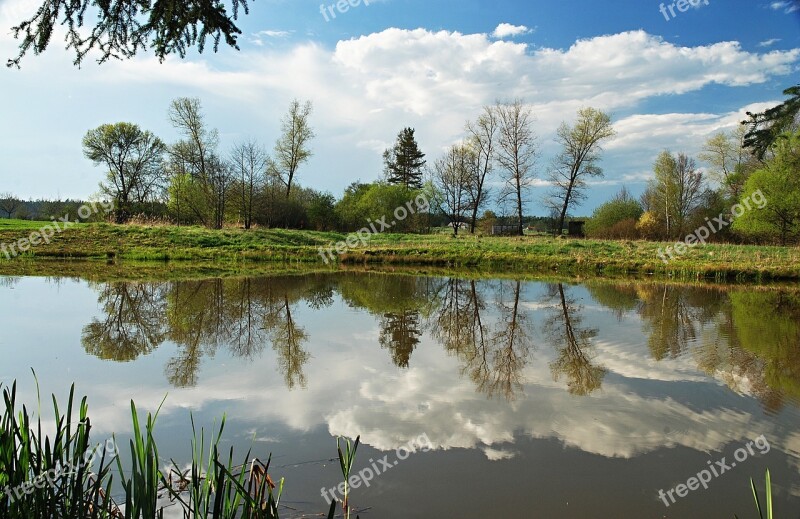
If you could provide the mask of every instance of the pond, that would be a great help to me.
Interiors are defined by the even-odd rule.
[[[762,490],[766,468],[770,469],[779,516],[800,510],[800,291],[789,287],[724,286],[633,280],[553,280],[477,279],[368,272],[334,272],[254,278],[105,283],[69,278],[0,278],[0,383],[18,380],[21,401],[36,405],[35,370],[46,407],[50,392],[64,400],[73,381],[78,395],[87,395],[96,443],[116,433],[120,444],[131,431],[130,400],[142,410],[155,411],[163,400],[156,428],[161,460],[185,465],[190,456],[191,420],[209,431],[226,416],[223,445],[265,460],[272,453],[272,479],[286,477],[282,518],[327,511],[325,492],[340,483],[335,437],[362,437],[353,472],[363,471],[363,479],[351,498],[363,517],[560,517],[753,517],[755,509],[749,482],[752,476]]]

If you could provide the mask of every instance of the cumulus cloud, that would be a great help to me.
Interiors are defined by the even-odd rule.
[[[502,23],[497,26],[497,28],[493,31],[492,36],[499,39],[518,36],[532,32],[533,31],[526,26],[522,25],[515,25],[507,23]]]
[[[260,35],[263,46],[188,60],[169,59],[163,64],[149,56],[82,70],[75,87],[99,88],[135,99],[139,91],[189,92],[202,97],[207,104],[229,107],[208,114],[223,135],[256,134],[273,127],[292,98],[310,99],[315,103],[316,152],[305,173],[304,181],[338,193],[356,177],[367,182],[379,177],[381,169],[380,151],[396,136],[399,126],[415,126],[421,146],[432,155],[463,136],[464,121],[477,115],[483,106],[499,99],[524,98],[533,108],[545,162],[553,153],[552,137],[556,127],[585,105],[622,115],[620,137],[611,143],[604,164],[613,181],[649,168],[653,156],[661,149],[681,146],[688,136],[702,139],[703,135],[676,131],[676,124],[686,124],[700,132],[727,114],[649,114],[638,111],[643,102],[700,91],[708,86],[745,87],[791,73],[800,61],[800,49],[765,52],[746,52],[737,41],[685,47],[640,30],[581,39],[567,48],[533,47],[523,42],[495,39],[490,34],[391,28],[338,42],[333,48],[308,40],[275,47],[265,44],[283,34],[277,30]],[[66,57],[56,46],[45,56],[32,58],[26,68]],[[142,107],[141,114],[151,110],[160,121],[169,98]],[[49,66],[28,80],[41,84]],[[230,117],[231,107],[239,107],[240,118]],[[12,119],[25,120],[22,114],[9,114]],[[625,144],[647,144],[647,150]],[[26,91],[24,82],[15,88]],[[652,137],[647,140],[644,125]]]

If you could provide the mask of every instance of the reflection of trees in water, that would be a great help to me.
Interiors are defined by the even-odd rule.
[[[459,359],[461,370],[482,393],[513,398],[523,385],[522,375],[532,348],[530,315],[521,302],[522,281],[492,282],[381,274],[343,273],[249,279],[234,279],[152,283],[109,283],[96,286],[103,315],[84,327],[81,341],[87,352],[105,360],[132,361],[171,340],[178,350],[165,367],[166,377],[176,386],[195,386],[202,360],[223,348],[238,358],[255,358],[269,346],[276,352],[277,368],[289,388],[306,385],[304,368],[311,358],[306,346],[310,339],[296,316],[300,301],[316,309],[332,305],[336,291],[352,307],[363,308],[375,317],[380,327],[379,340],[397,366],[408,367],[425,329],[446,351]],[[639,315],[651,354],[657,360],[691,354],[701,370],[725,380],[733,389],[754,393],[769,411],[779,411],[787,397],[800,402],[800,292],[793,290],[683,286],[664,284],[622,282],[587,285],[596,301],[612,309],[620,320],[633,310]],[[558,349],[556,360],[549,365],[555,379],[565,376],[570,393],[587,395],[601,386],[605,370],[593,365],[590,347],[598,330],[582,326],[581,309],[570,296],[570,287],[555,283],[549,287],[554,305],[542,328]]]
[[[718,311],[719,307],[718,292],[712,289],[682,287],[664,284],[663,286],[655,285],[641,285],[638,290],[642,303],[639,310],[648,339],[648,345],[653,356],[657,360],[668,358],[676,358],[686,352],[690,344],[698,341],[702,327],[709,322]]]
[[[761,289],[754,287],[685,286],[665,284],[621,283],[604,285],[599,290],[593,285],[590,290],[597,301],[609,307],[608,303],[628,300],[631,290],[635,290],[640,300],[638,307],[652,355],[656,360],[688,353],[696,360],[699,369],[722,380],[735,391],[750,393],[756,396],[768,412],[776,412],[782,408],[787,397],[800,402],[800,292],[793,290]]]
[[[302,370],[310,355],[302,347],[308,338],[294,319],[291,306],[308,296],[319,308],[330,303],[330,288],[320,290],[319,284],[329,285],[325,279],[311,277],[282,277],[255,279],[217,279],[154,284],[150,283],[112,283],[101,286],[99,300],[106,317],[101,320],[96,319],[83,329],[83,343],[87,352],[104,359],[126,361],[151,352],[168,339],[178,346],[177,354],[166,364],[165,373],[172,385],[186,387],[195,385],[202,357],[213,356],[222,346],[238,357],[251,358],[261,354],[270,341],[278,356],[278,367],[290,388],[306,382]]]
[[[580,314],[581,308],[572,297],[567,297],[563,283],[548,285],[548,299],[556,301],[550,316],[544,324],[544,329],[548,338],[558,350],[558,358],[549,365],[555,382],[562,376],[566,377],[568,390],[573,395],[587,395],[600,388],[606,372],[604,368],[594,365],[590,356],[591,341],[599,333],[597,328],[581,328],[583,318]]]
[[[399,312],[386,313],[381,320],[379,340],[382,347],[388,349],[391,353],[393,363],[399,368],[408,368],[411,355],[420,342],[421,331],[420,324],[420,312],[411,310],[406,310]]]
[[[782,408],[787,397],[800,402],[800,295],[797,291],[779,290],[751,291],[736,290],[729,293],[728,303],[723,309],[720,328],[729,339],[728,348],[723,352],[728,354],[720,364],[730,366],[730,371],[738,375],[730,381],[732,387],[743,379],[748,381],[751,391],[758,396],[767,411],[776,412]]]
[[[283,373],[285,382],[288,388],[292,389],[298,384],[302,387],[306,387],[306,379],[302,369],[310,358],[310,354],[302,346],[309,339],[303,328],[298,326],[293,318],[288,293],[284,292],[283,300],[271,301],[263,321],[264,329],[269,332],[273,347],[278,356],[279,370]]]
[[[429,321],[432,336],[440,342],[449,353],[457,356],[462,363],[462,374],[466,374],[476,385],[477,390],[491,396],[498,394],[510,400],[522,389],[522,371],[526,365],[531,347],[530,328],[527,322],[527,316],[520,308],[521,283],[501,282],[498,288],[497,304],[500,315],[496,326],[492,327],[483,314],[487,305],[474,280],[450,279],[441,285],[437,297],[438,310]]]
[[[382,348],[388,349],[394,364],[401,368],[409,368],[411,356],[420,343],[422,332],[421,320],[431,314],[432,308],[432,296],[436,291],[437,281],[431,278],[397,275],[375,274],[351,274],[347,273],[337,278],[342,297],[347,304],[353,307],[365,309],[379,320],[379,343]]]
[[[17,284],[18,284],[21,278],[19,277],[0,276],[0,287],[5,288],[13,288]]]
[[[91,323],[85,326],[82,333],[82,343],[87,352],[104,360],[131,361],[154,350],[165,340],[167,332],[164,321],[166,284],[142,283],[111,283],[101,286],[98,298],[105,316],[103,320],[93,319]]]

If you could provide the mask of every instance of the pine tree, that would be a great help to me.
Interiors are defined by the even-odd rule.
[[[384,152],[385,172],[388,182],[392,184],[403,185],[409,189],[421,189],[423,169],[426,163],[424,159],[425,155],[420,149],[415,139],[415,130],[411,128],[405,128],[398,135],[395,145]]]

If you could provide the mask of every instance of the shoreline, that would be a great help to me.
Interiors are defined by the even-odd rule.
[[[665,246],[663,242],[566,239],[536,236],[510,237],[467,236],[398,234],[374,235],[365,246],[357,246],[336,258],[338,262],[325,265],[319,250],[347,238],[347,234],[327,232],[273,229],[242,230],[238,229],[211,230],[199,227],[82,224],[63,231],[49,243],[32,247],[26,254],[9,259],[0,254],[0,275],[34,275],[50,271],[46,264],[52,261],[84,260],[91,270],[102,270],[104,264],[132,273],[164,270],[180,272],[257,274],[266,271],[328,271],[357,266],[386,268],[407,267],[478,271],[485,275],[500,274],[603,277],[642,276],[671,279],[753,283],[800,280],[800,247],[710,244],[689,249],[686,254],[666,264],[658,258],[658,250]],[[33,221],[19,227],[0,226],[0,243],[9,243],[29,235]]]

